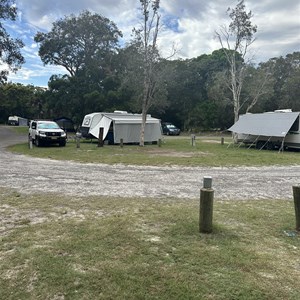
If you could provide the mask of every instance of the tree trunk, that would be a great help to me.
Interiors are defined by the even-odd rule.
[[[146,105],[143,105],[142,114],[142,120],[140,136],[140,142],[139,146],[144,147],[145,143],[145,132],[146,122],[147,114],[147,110],[145,106]]]

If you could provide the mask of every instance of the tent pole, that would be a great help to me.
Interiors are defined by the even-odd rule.
[[[248,148],[249,149],[254,145],[259,138],[261,136],[257,136],[257,138],[253,141],[255,142],[252,142]]]
[[[265,147],[272,137],[270,136],[269,138],[262,147],[261,149],[263,149]]]
[[[284,151],[284,146],[285,136],[282,141],[281,146],[279,150],[279,153]]]
[[[243,140],[241,143],[240,142],[238,147],[239,149],[242,144],[243,142],[244,144],[244,141],[248,138],[250,134],[248,134]]]
[[[227,147],[227,149],[234,143],[232,142],[230,142]]]
[[[234,143],[230,142],[227,147],[227,149]]]

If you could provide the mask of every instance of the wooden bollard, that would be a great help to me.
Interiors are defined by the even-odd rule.
[[[79,132],[77,132],[75,136],[76,144],[76,148],[80,148],[80,140],[82,136],[83,135]]]
[[[193,134],[191,136],[191,143],[193,147],[196,146],[196,136],[197,135]]]
[[[102,127],[100,127],[99,130],[98,145],[98,147],[103,147],[104,144],[103,139],[104,128]]]
[[[160,138],[158,141],[158,147],[161,147],[162,145],[162,140]]]
[[[221,145],[224,145],[224,137],[221,137]]]
[[[295,208],[296,226],[296,230],[299,231],[300,231],[300,186],[293,186],[293,190],[294,204]]]
[[[121,137],[120,142],[120,146],[122,149],[124,145],[123,140]]]
[[[213,216],[213,205],[214,191],[212,188],[212,178],[207,176],[208,177],[204,177],[203,184],[203,188],[201,188],[200,193],[200,203],[199,224],[199,229],[200,233],[211,233],[213,229],[213,222],[212,224]]]
[[[28,142],[29,144],[28,143],[29,149],[33,149],[33,143],[32,138],[30,135],[29,138]]]

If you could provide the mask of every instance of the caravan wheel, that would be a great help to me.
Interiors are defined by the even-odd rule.
[[[266,146],[266,149],[269,150],[274,150],[275,147],[274,146],[273,142],[268,142]]]
[[[264,146],[265,142],[263,141],[257,141],[256,144],[256,149],[261,150],[261,149],[265,149]]]
[[[38,137],[36,137],[35,142],[36,147],[40,147],[41,145],[41,143]]]

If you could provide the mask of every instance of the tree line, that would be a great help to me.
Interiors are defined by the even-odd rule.
[[[105,111],[124,110],[132,112],[140,112],[140,107],[138,101],[135,97],[132,85],[140,83],[132,78],[122,83],[122,72],[116,67],[113,73],[105,76],[102,81],[95,81],[95,77],[77,76],[73,77],[54,75],[49,80],[48,90],[34,86],[9,83],[0,85],[0,122],[4,123],[11,114],[29,118],[53,118],[64,116],[73,119],[76,124],[80,124],[85,114],[97,111]],[[167,61],[161,62],[161,68],[164,72],[163,83],[165,87],[165,94],[160,95],[158,106],[154,105],[149,111],[154,116],[174,123],[184,130],[192,131],[214,129],[225,129],[232,125],[234,121],[230,91],[224,82],[224,66],[227,62],[221,49],[207,55],[202,55],[193,59]],[[250,111],[254,113],[286,108],[290,108],[294,111],[300,111],[300,52],[296,52],[283,57],[273,58],[256,66],[250,66],[246,77],[245,86],[242,96],[245,102],[241,109],[241,113],[246,113],[247,99],[251,99],[261,81],[266,80],[264,88],[259,100]],[[126,60],[126,51],[132,51],[129,49],[125,49],[114,58],[116,66],[125,67],[121,60]]]
[[[165,121],[173,122],[183,130],[197,131],[201,130],[218,129],[224,130],[233,124],[235,117],[232,87],[236,84],[232,80],[232,58],[237,72],[242,75],[242,88],[237,90],[239,99],[238,113],[272,111],[276,109],[290,108],[295,111],[300,111],[300,91],[299,87],[300,77],[300,52],[295,52],[282,57],[277,57],[256,65],[246,60],[239,47],[227,48],[222,46],[219,50],[190,59],[168,59],[160,57],[155,40],[159,32],[159,1],[140,0],[144,27],[134,29],[133,39],[123,47],[119,47],[119,39],[123,36],[116,24],[103,16],[86,11],[77,16],[73,15],[67,16],[55,22],[48,33],[37,32],[35,40],[39,45],[39,55],[43,63],[63,66],[68,73],[63,75],[55,74],[49,80],[47,89],[6,82],[3,75],[0,87],[0,122],[6,122],[9,115],[17,115],[28,118],[45,118],[50,119],[64,116],[72,119],[79,126],[85,114],[97,111],[105,111],[124,110],[137,113],[146,112]],[[230,11],[231,25],[226,33],[239,34],[235,30],[242,24],[249,24],[252,14],[245,14],[244,1],[239,1],[237,7]],[[22,61],[19,52],[15,52],[17,60],[11,67],[16,69]],[[245,36],[245,41],[249,43],[257,27],[252,26],[251,36]],[[16,49],[22,46],[19,41],[15,41]],[[8,16],[0,13],[0,19]]]

